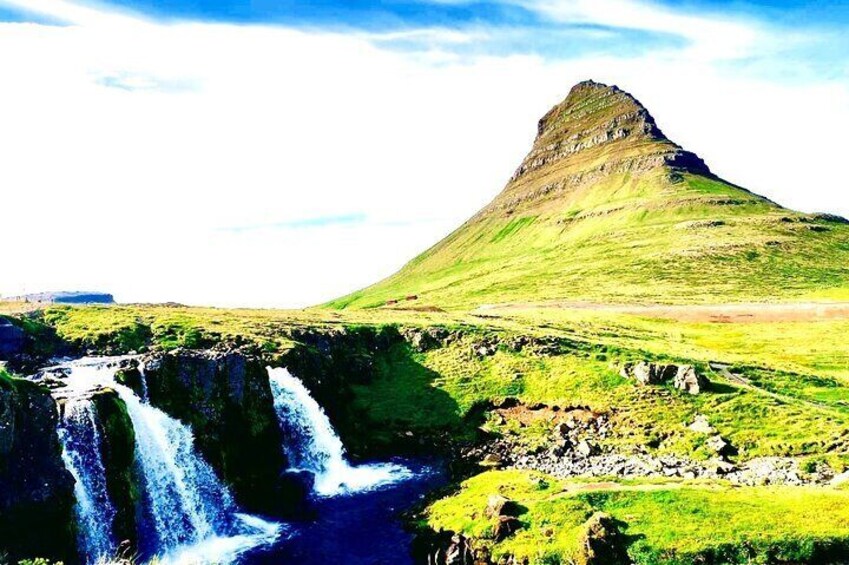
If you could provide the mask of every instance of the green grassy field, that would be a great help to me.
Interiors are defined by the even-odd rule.
[[[768,455],[829,456],[842,467],[843,455],[825,449],[835,443],[842,444],[849,417],[849,365],[840,332],[847,322],[809,322],[789,324],[688,324],[582,311],[517,311],[509,317],[479,318],[474,315],[379,311],[277,311],[127,306],[98,307],[53,307],[43,311],[42,318],[64,340],[88,348],[104,348],[120,352],[153,348],[200,347],[219,341],[250,342],[272,356],[295,346],[292,330],[370,327],[421,327],[438,326],[462,331],[461,338],[444,346],[419,353],[403,342],[378,356],[370,382],[355,387],[355,402],[376,433],[451,428],[461,434],[464,419],[476,406],[514,396],[529,404],[540,402],[558,406],[585,405],[599,411],[609,411],[628,433],[608,440],[622,448],[631,448],[662,437],[657,451],[704,458],[709,455],[701,446],[704,438],[686,427],[699,412],[708,415],[712,424],[741,450],[740,458]],[[648,390],[653,394],[638,395],[634,384],[618,375],[619,363],[641,359],[695,363],[717,386],[700,396],[691,396],[666,387]],[[559,338],[566,343],[557,354],[543,355],[499,346],[492,356],[474,355],[475,344],[491,337],[505,343],[517,335]],[[706,366],[712,358],[731,362],[733,371],[751,383],[747,387]]]
[[[511,555],[519,559],[528,558],[532,564],[565,564],[578,562],[586,521],[595,512],[605,512],[618,521],[627,541],[629,556],[637,565],[715,563],[742,564],[819,562],[830,548],[845,546],[849,540],[849,491],[830,488],[789,487],[730,487],[721,483],[664,480],[609,483],[561,480],[534,472],[518,471],[490,471],[464,481],[458,492],[430,504],[421,519],[428,527],[463,532],[491,549],[495,557]],[[524,526],[518,533],[500,542],[492,540],[493,521],[485,515],[488,497],[495,494],[502,495],[518,503],[522,509],[519,519]]]

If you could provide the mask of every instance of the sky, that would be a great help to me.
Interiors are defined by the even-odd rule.
[[[113,293],[120,302],[173,302],[215,306],[302,307],[332,299],[386,277],[468,218],[498,193],[532,144],[537,120],[580,80],[591,79],[624,87],[648,107],[668,137],[704,158],[716,174],[794,209],[849,215],[849,193],[844,168],[849,112],[849,3],[799,1],[487,0],[240,0],[123,0],[96,3],[59,0],[0,0],[0,295],[56,290],[99,290]]]

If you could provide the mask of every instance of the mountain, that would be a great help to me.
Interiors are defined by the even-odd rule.
[[[2,299],[6,301],[19,302],[45,303],[68,304],[113,304],[115,301],[113,295],[101,292],[81,291],[58,291],[56,292],[47,292],[8,297]]]
[[[500,194],[458,229],[385,280],[328,304],[335,308],[396,306],[471,308],[491,303],[569,301],[704,303],[779,300],[817,300],[849,298],[849,225],[840,217],[797,213],[714,176],[702,159],[666,138],[647,109],[632,95],[616,87],[587,80],[573,87],[565,100],[550,110],[539,122],[535,144]]]

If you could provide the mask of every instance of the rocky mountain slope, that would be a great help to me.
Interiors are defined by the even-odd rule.
[[[647,109],[628,92],[588,80],[575,86],[565,100],[541,118],[533,147],[500,194],[488,205],[452,234],[407,264],[400,272],[370,287],[330,303],[332,307],[429,306],[460,308],[515,301],[583,300],[633,302],[713,303],[773,299],[831,299],[849,296],[849,226],[845,220],[831,216],[799,214],[716,177],[698,156],[681,148],[664,135]]]

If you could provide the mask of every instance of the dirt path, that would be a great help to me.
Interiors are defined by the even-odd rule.
[[[730,366],[725,364],[711,362],[710,367],[718,372],[726,379],[730,382],[754,392],[769,396],[784,403],[793,404],[802,404],[820,410],[838,414],[845,414],[845,412],[836,407],[815,401],[805,399],[781,394],[770,391],[753,384],[747,379],[739,375],[733,374],[730,370]]]
[[[739,303],[700,305],[626,304],[609,304],[586,302],[568,302],[529,303],[507,303],[481,306],[473,312],[483,314],[496,314],[500,311],[535,309],[585,310],[603,312],[618,313],[688,322],[719,322],[734,323],[757,322],[783,322],[833,320],[849,320],[849,302],[752,303]]]

